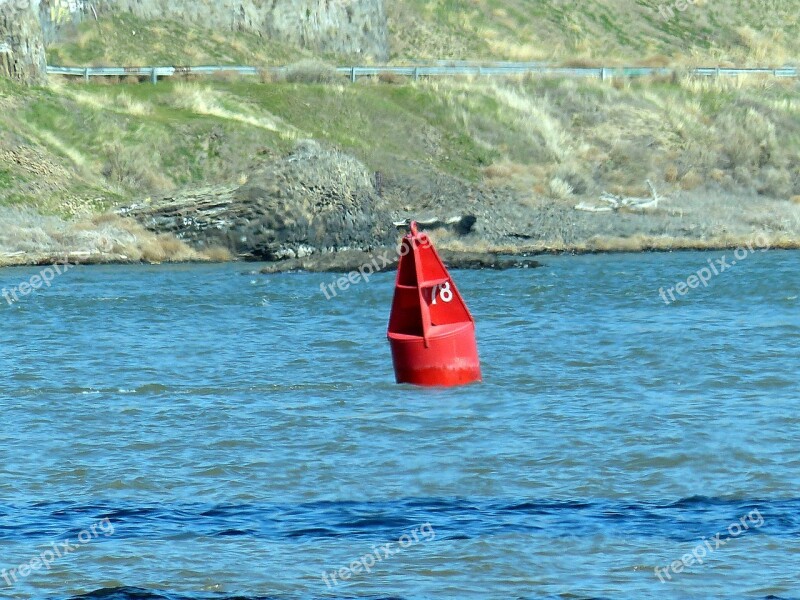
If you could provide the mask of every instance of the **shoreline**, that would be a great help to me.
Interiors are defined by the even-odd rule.
[[[83,252],[42,255],[31,257],[11,257],[0,255],[0,269],[44,267],[67,263],[80,266],[128,266],[132,265],[153,266],[168,264],[181,265],[222,264],[232,263],[246,265],[251,264],[266,265],[258,270],[263,274],[273,274],[302,272],[313,273],[348,273],[369,262],[385,250],[377,250],[373,252],[346,252],[315,254],[303,259],[288,259],[277,261],[265,261],[244,257],[222,260],[196,258],[157,261],[135,260],[121,256],[95,254],[88,256]],[[623,247],[602,249],[577,246],[570,248],[520,249],[516,251],[452,251],[442,247],[438,251],[449,270],[504,270],[520,268],[537,268],[543,266],[538,259],[550,257],[627,254],[652,254],[682,252],[717,252],[748,248],[748,242],[719,244],[696,242],[666,247],[659,245],[651,245],[636,249]],[[800,240],[780,240],[762,247],[753,246],[756,251],[800,251]],[[393,262],[380,271],[395,271],[397,262]]]

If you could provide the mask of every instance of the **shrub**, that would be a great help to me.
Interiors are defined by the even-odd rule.
[[[570,197],[573,193],[573,189],[571,185],[562,179],[555,176],[548,184],[548,194],[550,198],[560,200]]]
[[[260,68],[258,76],[260,82],[265,84],[276,83],[278,79],[269,68]]]
[[[233,255],[229,249],[222,246],[212,246],[202,251],[203,256],[212,262],[229,262],[233,260]]]
[[[379,82],[386,84],[395,85],[403,83],[403,76],[391,71],[383,71],[379,73],[378,78]]]
[[[306,60],[294,64],[288,67],[285,77],[286,81],[290,83],[303,83],[307,84],[322,83],[333,83],[341,80],[344,77],[332,65],[316,61]]]
[[[153,167],[152,162],[147,159],[143,152],[130,148],[125,148],[119,143],[109,143],[102,148],[107,156],[107,160],[103,168],[102,173],[107,179],[125,188],[144,190],[151,192],[170,190],[174,184],[164,175]]]
[[[211,79],[215,81],[224,82],[228,83],[240,81],[245,77],[240,73],[236,71],[232,70],[223,70],[215,72],[211,75]]]
[[[120,106],[127,112],[132,115],[139,116],[147,115],[152,113],[153,107],[149,103],[136,100],[126,93],[122,92],[116,96],[116,103]]]

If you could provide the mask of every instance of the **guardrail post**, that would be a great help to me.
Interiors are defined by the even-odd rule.
[[[413,73],[413,77],[414,81],[418,81],[419,77],[419,71],[418,67],[415,67]]]
[[[356,83],[357,79],[356,69],[355,67],[351,67],[350,71],[350,75],[351,83]]]
[[[600,75],[601,81],[605,81],[606,79],[606,70],[603,66],[603,68],[601,68],[601,72]]]
[[[88,67],[84,69],[84,78],[85,82],[89,83],[89,69]]]
[[[715,77],[719,78],[721,72],[720,67],[716,67],[715,72]]]
[[[155,85],[156,84],[158,83],[158,77],[157,72],[155,67],[154,66],[151,70],[151,83]]]

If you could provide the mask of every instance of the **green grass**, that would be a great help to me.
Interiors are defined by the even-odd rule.
[[[391,58],[398,63],[424,59],[453,59],[526,60],[617,65],[628,64],[665,64],[688,65],[729,63],[740,65],[782,65],[800,60],[800,23],[795,0],[772,0],[767,3],[748,0],[712,1],[689,6],[683,13],[674,8],[675,0],[588,0],[577,5],[559,0],[402,0],[386,3],[389,20]],[[65,40],[48,48],[48,63],[63,65],[184,65],[219,64],[280,65],[314,57],[333,62],[348,62],[334,55],[313,57],[308,51],[252,33],[209,30],[195,23],[166,20],[148,21],[125,14],[85,22]],[[673,17],[666,20],[658,10],[659,5],[673,7]]]
[[[7,189],[13,187],[15,180],[15,176],[14,172],[10,169],[6,168],[0,168],[0,189]]]
[[[800,193],[800,109],[796,83],[769,80],[744,82],[634,80],[610,82],[530,78],[517,81],[444,80],[388,85],[366,82],[355,84],[261,83],[253,79],[108,85],[74,83],[47,89],[27,89],[2,83],[0,101],[16,103],[13,109],[0,112],[0,151],[26,151],[31,164],[6,163],[0,171],[0,204],[31,202],[42,210],[64,214],[101,210],[116,203],[172,191],[179,187],[237,183],[271,157],[287,154],[300,139],[312,138],[358,157],[369,169],[412,180],[446,175],[470,182],[514,187],[525,197],[546,196],[554,178],[567,182],[579,195],[595,196],[604,190],[630,195],[642,194],[645,180],[655,181],[661,190],[692,189],[705,184],[784,199]]]
[[[658,11],[659,4],[674,6],[675,2],[668,0],[589,0],[576,4],[553,0],[406,0],[389,4],[392,57],[403,60],[419,58],[486,59],[572,61],[577,60],[638,64],[655,60],[680,64],[702,62],[732,61],[741,64],[782,64],[787,61],[796,61],[800,55],[800,24],[796,18],[797,6],[793,0],[774,0],[768,3],[735,0],[694,5],[682,12],[675,10],[673,18],[665,20]]]
[[[420,86],[289,84],[262,84],[245,80],[197,82],[165,81],[154,87],[148,84],[69,84],[55,89],[17,90],[21,103],[15,116],[0,117],[0,130],[27,138],[29,145],[43,151],[52,163],[72,175],[70,184],[79,197],[95,196],[97,189],[105,189],[105,206],[119,198],[164,193],[183,186],[237,182],[267,157],[288,153],[299,139],[312,138],[355,155],[373,170],[411,175],[423,168],[478,182],[483,171],[499,154],[480,145],[460,127],[456,115],[436,91]],[[0,172],[0,197],[10,196],[23,180],[13,169]],[[44,194],[37,205],[45,210],[58,211],[57,195]],[[54,176],[52,186],[54,193],[60,182]]]

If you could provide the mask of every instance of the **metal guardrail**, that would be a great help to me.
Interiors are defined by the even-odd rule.
[[[508,76],[534,74],[576,78],[581,77],[598,78],[602,80],[617,77],[636,77],[658,75],[668,76],[679,73],[710,77],[752,75],[760,74],[782,78],[800,77],[800,69],[794,67],[772,68],[723,68],[713,67],[684,70],[668,68],[638,67],[608,68],[555,67],[532,63],[494,63],[483,65],[457,63],[432,66],[368,66],[338,67],[337,71],[348,76],[353,83],[360,77],[375,77],[385,73],[409,77],[416,80],[423,77],[470,76]],[[87,81],[92,77],[115,76],[149,77],[153,83],[157,83],[159,78],[180,75],[211,75],[217,73],[235,73],[241,75],[254,76],[264,72],[272,74],[286,74],[290,67],[273,67],[261,68],[245,66],[186,66],[136,67],[71,67],[47,66],[47,74],[82,77]]]

